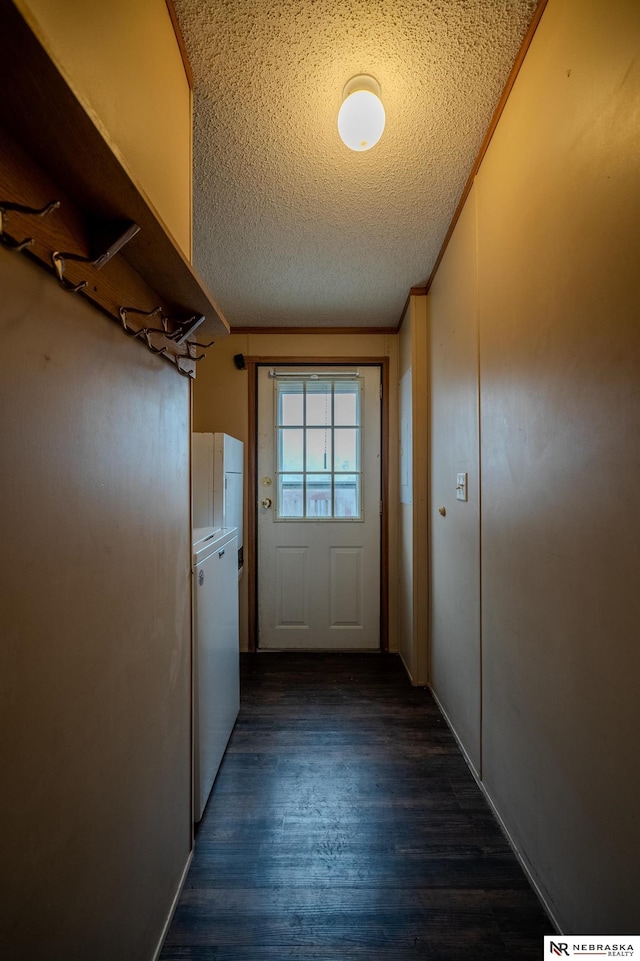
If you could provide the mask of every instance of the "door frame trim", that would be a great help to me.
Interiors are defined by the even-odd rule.
[[[254,654],[257,650],[258,607],[257,556],[257,456],[258,398],[257,379],[258,367],[299,365],[308,366],[376,366],[381,368],[382,399],[381,404],[381,487],[382,503],[380,557],[380,653],[387,653],[389,649],[389,374],[390,360],[388,356],[367,357],[357,356],[342,357],[258,356],[244,356],[248,377],[248,425],[247,478],[248,501],[247,506],[247,530],[245,540],[245,556],[248,584],[248,651]]]

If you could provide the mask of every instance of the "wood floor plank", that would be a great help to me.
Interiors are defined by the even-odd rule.
[[[390,655],[259,654],[243,657],[241,712],[197,836],[194,860],[161,954],[161,961],[383,961],[429,958],[434,961],[532,960],[541,956],[543,934],[554,931],[466,765],[429,692],[411,687],[397,657]]]

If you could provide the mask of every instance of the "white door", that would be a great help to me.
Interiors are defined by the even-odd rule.
[[[280,365],[277,369],[258,367],[258,445],[257,468],[258,564],[258,646],[262,649],[292,649],[379,650],[380,634],[381,433],[380,367],[291,369]]]

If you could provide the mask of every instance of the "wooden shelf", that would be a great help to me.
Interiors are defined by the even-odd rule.
[[[37,220],[18,213],[8,214],[6,232],[15,239],[21,234],[35,238],[28,252],[51,270],[51,250],[69,251],[85,257],[95,257],[95,224],[105,229],[132,222],[141,228],[134,238],[100,270],[69,259],[64,273],[72,282],[89,281],[82,294],[120,321],[118,307],[125,306],[148,310],[160,305],[164,315],[178,322],[195,316],[206,316],[194,337],[207,342],[230,333],[225,318],[147,197],[128,171],[125,162],[99,122],[65,76],[11,0],[0,0],[0,24],[4,46],[0,62],[0,126],[2,130],[2,168],[0,172],[0,204],[10,202],[36,207],[58,199],[61,203],[57,211]],[[190,362],[183,365],[192,371],[196,364]]]

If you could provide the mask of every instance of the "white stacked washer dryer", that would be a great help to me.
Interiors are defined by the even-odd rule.
[[[231,498],[219,498],[223,509],[222,517],[214,508],[216,468],[214,434],[193,434],[193,562],[192,566],[194,697],[194,821],[201,819],[239,710],[239,658],[238,565],[239,552],[237,516],[241,524],[242,500],[242,476],[240,472],[239,502],[234,482]],[[238,448],[234,445],[240,445],[239,463],[242,467],[242,443],[230,437],[235,454],[234,467],[238,462]],[[218,462],[218,475],[223,466]],[[217,445],[224,452],[225,444]]]
[[[242,441],[223,433],[193,433],[192,438],[193,466],[193,528],[209,526],[224,528],[236,528],[238,532],[238,568],[242,569],[243,537],[243,473],[244,445]]]
[[[201,819],[239,710],[239,669],[237,543],[236,531],[206,527],[194,530],[192,579],[193,593],[194,739],[194,821]]]

